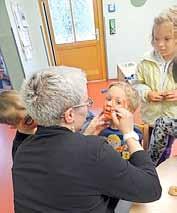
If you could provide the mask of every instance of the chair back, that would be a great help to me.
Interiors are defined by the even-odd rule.
[[[142,145],[145,151],[146,150],[147,150],[149,146],[149,125],[147,124],[135,124],[136,126],[137,127],[142,131],[143,137]]]

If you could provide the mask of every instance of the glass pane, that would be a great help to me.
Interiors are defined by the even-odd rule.
[[[76,41],[92,40],[96,39],[95,33],[94,14],[93,5],[93,1],[91,0],[72,0],[72,7],[74,23],[75,30],[76,36]]]
[[[54,32],[55,40],[56,44],[69,43],[74,41],[73,28],[72,24],[71,11],[69,0],[49,0],[49,5],[52,22]]]

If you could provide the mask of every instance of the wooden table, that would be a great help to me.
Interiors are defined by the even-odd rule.
[[[172,196],[168,194],[168,190],[171,185],[173,185],[177,186],[177,155],[176,157],[172,157],[168,159],[157,167],[157,170],[161,184],[162,188],[162,195],[160,199],[160,200],[154,202],[148,203],[134,203],[131,208],[130,213],[177,213],[177,196]]]

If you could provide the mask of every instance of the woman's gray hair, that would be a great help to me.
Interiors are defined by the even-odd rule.
[[[34,119],[36,120],[39,125],[45,126],[58,125],[61,115],[69,108],[75,105],[80,104],[86,92],[87,88],[87,82],[85,74],[81,69],[77,68],[62,66],[56,67],[50,67],[44,70],[41,70],[33,74],[30,79],[25,82],[22,88],[22,96],[24,100],[28,114]]]
[[[165,22],[169,22],[173,24],[175,37],[177,40],[177,5],[173,5],[175,6],[169,7],[169,8],[165,10],[156,17],[155,17],[153,26],[152,31],[152,38],[151,42],[153,46],[154,40],[154,30],[155,26],[157,26]]]

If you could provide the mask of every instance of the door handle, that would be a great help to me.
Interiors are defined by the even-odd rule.
[[[99,28],[96,28],[95,32],[96,40],[99,40]]]

